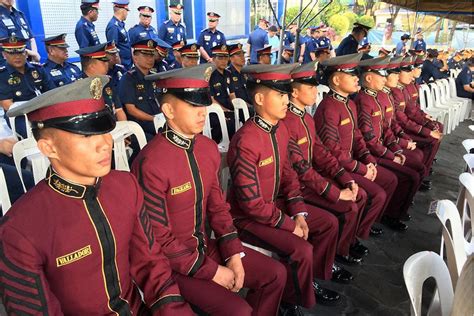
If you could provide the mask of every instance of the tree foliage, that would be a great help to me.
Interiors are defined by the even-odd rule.
[[[344,15],[334,15],[329,19],[328,23],[335,31],[338,35],[342,35],[346,34],[349,29],[350,25],[349,19]]]

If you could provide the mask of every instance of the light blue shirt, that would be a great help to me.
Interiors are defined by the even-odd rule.
[[[280,40],[278,36],[276,36],[276,35],[272,37],[268,36],[268,44],[272,46],[272,50],[278,50],[280,44]],[[275,64],[275,63],[277,59],[277,51],[271,54],[271,64]]]

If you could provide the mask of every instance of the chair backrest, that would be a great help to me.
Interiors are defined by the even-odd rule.
[[[433,277],[436,281],[441,306],[441,316],[449,316],[452,307],[453,299],[453,289],[448,269],[442,258],[436,253],[428,251],[424,251],[415,254],[408,258],[405,263],[403,269],[404,279],[410,298],[410,307],[412,316],[421,316],[422,294],[423,285],[426,279]]]
[[[474,243],[474,239],[472,235],[474,231],[474,175],[469,173],[463,173],[459,176],[459,180],[461,184],[461,189],[464,193],[464,201],[460,203],[462,207],[461,212],[461,217],[464,236],[471,239],[465,239],[470,242],[472,246]],[[470,228],[466,230],[466,223],[470,220]]]
[[[242,99],[240,98],[236,98],[232,100],[232,102],[234,109],[235,126],[235,130],[236,132],[239,128],[243,126],[242,120],[243,121],[244,122],[248,120],[250,116],[248,106],[246,102]],[[240,114],[242,113],[243,115],[243,120],[241,119]]]
[[[442,233],[446,250],[447,259],[448,263],[448,267],[453,285],[455,287],[463,266],[467,258],[466,253],[464,234],[460,216],[457,207],[452,201],[446,200],[440,200],[437,204],[436,214],[442,225]],[[451,230],[449,230],[447,226],[449,220]]]
[[[163,113],[160,113],[154,116],[154,123],[155,131],[158,133],[160,129],[162,129],[166,122],[166,120]]]
[[[11,205],[11,202],[9,197],[9,193],[4,173],[2,168],[0,166],[0,204],[2,211],[2,216],[6,214],[6,212],[10,209]]]
[[[462,144],[465,149],[467,153],[471,153],[471,149],[474,149],[474,139],[466,139],[462,141]]]
[[[440,90],[439,86],[436,83],[432,82],[434,83],[429,83],[430,88],[431,88],[434,104],[440,104],[442,103]]]
[[[111,134],[114,142],[114,156],[115,170],[130,171],[127,152],[125,143],[125,139],[133,135],[135,136],[138,142],[140,149],[142,149],[147,143],[146,137],[144,131],[138,123],[131,121],[118,121],[114,130],[112,130],[110,134]]]
[[[456,87],[455,78],[451,77],[447,79],[449,84],[450,95],[453,97],[457,96],[457,92]]]
[[[13,157],[15,165],[17,171],[23,186],[24,191],[26,192],[26,186],[25,186],[21,169],[21,163],[23,159],[27,158],[31,161],[32,167],[33,176],[35,184],[36,184],[45,178],[47,170],[50,164],[46,156],[43,155],[38,148],[36,140],[33,138],[26,138],[15,143],[13,147]]]
[[[467,171],[472,174],[474,171],[474,154],[466,154],[463,156],[465,163],[466,161],[466,171]]]
[[[421,84],[419,88],[419,96],[420,106],[422,110],[429,109],[427,108],[432,108],[432,98],[430,88],[425,84]]]
[[[441,79],[436,81],[435,82],[439,88],[440,94],[440,98],[442,103],[447,103],[448,99],[447,91],[446,88],[447,84],[447,80],[445,79]]]
[[[219,125],[222,133],[222,139],[218,146],[220,152],[227,152],[229,145],[229,139],[225,115],[220,105],[215,104],[211,104],[211,105],[207,107],[207,115],[204,129],[203,134],[207,137],[212,138],[211,128],[210,121],[210,114],[212,113],[218,116]]]

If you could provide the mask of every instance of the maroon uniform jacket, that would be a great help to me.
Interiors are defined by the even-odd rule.
[[[431,122],[426,116],[426,114],[421,109],[419,102],[418,88],[416,86],[414,82],[410,84],[406,85],[403,91],[405,94],[408,101],[406,107],[405,111],[407,115],[419,124],[424,126]]]
[[[405,132],[426,137],[430,135],[431,130],[419,124],[415,121],[404,111],[406,111],[407,103],[411,101],[408,98],[408,93],[404,92],[405,86],[398,84],[396,88],[391,88],[394,103],[396,111],[396,118],[402,128]]]
[[[93,186],[85,186],[71,183],[50,170],[46,178],[19,200],[2,220],[0,231],[1,244],[0,253],[0,289],[8,314],[30,315],[139,315],[142,301],[136,285],[143,291],[145,303],[158,315],[189,315],[191,311],[180,295],[178,287],[173,281],[170,267],[153,235],[151,224],[143,205],[143,195],[134,177],[128,173],[112,171]]]
[[[396,119],[395,112],[394,103],[390,88],[386,87],[377,93],[377,99],[379,104],[385,108],[385,115],[384,119],[386,123],[391,129],[393,134],[397,139],[397,143],[401,148],[406,149],[408,146],[409,137],[404,131]],[[400,149],[394,144],[386,144],[393,152],[397,151]]]
[[[324,144],[339,161],[340,163],[347,171],[362,175],[367,173],[366,163],[376,163],[376,159],[372,156],[367,148],[361,132],[358,128],[357,111],[355,103],[351,100],[333,91],[322,100],[317,109],[314,118],[316,129]]]
[[[325,177],[336,180],[342,187],[347,187],[354,179],[340,165],[338,161],[327,149],[323,144],[317,134],[313,118],[305,111],[301,110],[291,103],[287,106],[289,110],[283,122],[288,128],[290,135],[290,159],[293,166],[299,176],[300,181],[307,187],[311,188],[315,192],[332,202],[338,202],[340,194],[340,189],[325,178]]]
[[[232,211],[234,218],[252,220],[261,224],[293,232],[295,228],[295,222],[288,216],[292,216],[307,211],[300,190],[298,178],[288,159],[288,144],[290,140],[289,132],[284,124],[271,125],[257,115],[245,123],[232,139],[227,157],[228,163],[231,171],[233,186],[229,197],[232,205]],[[287,205],[284,211],[277,207],[276,200],[281,194]]]
[[[371,153],[376,157],[383,158],[390,160],[394,159],[395,153],[403,151],[401,149],[395,150],[397,145],[397,139],[393,134],[391,129],[385,118],[385,106],[381,105],[377,98],[378,92],[367,88],[362,88],[354,100],[356,102],[358,110],[358,124],[361,132]]]
[[[202,135],[197,135],[192,139],[184,137],[166,125],[163,130],[162,134],[158,134],[140,153],[135,160],[132,169],[144,191],[145,205],[155,230],[155,235],[165,254],[169,259],[173,270],[181,274],[201,279],[211,280],[214,276],[220,263],[216,262],[206,254],[209,241],[205,229],[206,218],[216,236],[221,257],[225,259],[243,251],[243,247],[239,239],[229,211],[229,206],[226,202],[219,184],[218,174],[221,160],[217,145],[210,139]]]

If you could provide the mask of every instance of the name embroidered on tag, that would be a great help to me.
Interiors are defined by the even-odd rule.
[[[270,156],[270,157],[260,161],[259,163],[259,167],[262,167],[270,164],[273,163],[273,156]]]
[[[304,138],[299,139],[297,142],[298,146],[299,145],[306,143],[307,143],[308,140],[307,137],[302,137]]]
[[[82,259],[92,254],[91,246],[89,244],[88,246],[73,252],[60,257],[56,258],[56,262],[58,268],[59,267],[67,265]]]
[[[173,188],[171,190],[171,195],[176,195],[181,194],[188,191],[193,188],[192,187],[191,182],[188,182],[184,184]]]
[[[350,118],[347,118],[345,119],[340,122],[340,126],[346,125],[350,123],[351,122]]]

